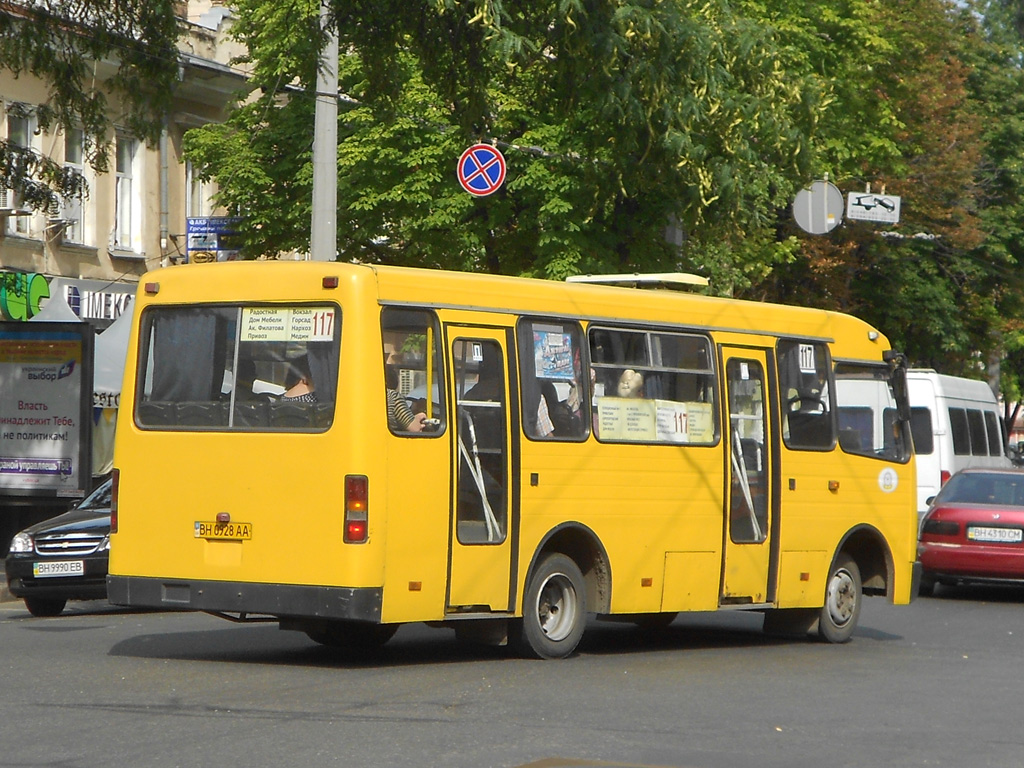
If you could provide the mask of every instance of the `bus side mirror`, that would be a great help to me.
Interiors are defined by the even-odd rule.
[[[903,354],[894,350],[887,350],[883,355],[883,359],[890,364],[893,393],[896,402],[898,419],[903,422],[909,422],[911,418],[911,411],[906,373],[907,369],[907,360]]]

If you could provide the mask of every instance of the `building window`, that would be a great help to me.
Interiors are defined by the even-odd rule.
[[[9,107],[7,118],[7,134],[8,142],[16,146],[28,149],[33,149],[33,139],[36,127],[35,118],[30,109],[24,105],[16,104]],[[31,215],[12,215],[7,217],[7,232],[15,235],[26,236],[30,235]],[[3,190],[6,194],[6,205],[0,207],[14,210],[18,210],[23,208],[18,191],[11,189]]]
[[[79,198],[70,198],[63,201],[58,216],[63,223],[63,237],[65,241],[75,243],[84,243],[83,220],[83,200]],[[64,136],[64,168],[80,175],[84,175],[83,148],[84,138],[82,130],[75,128],[67,131]]]
[[[187,217],[192,218],[209,216],[211,211],[210,199],[211,193],[211,184],[201,179],[191,162],[186,162]]]
[[[116,140],[116,198],[115,223],[112,246],[119,249],[141,252],[141,218],[140,181],[137,177],[138,143],[134,138],[118,134]]]

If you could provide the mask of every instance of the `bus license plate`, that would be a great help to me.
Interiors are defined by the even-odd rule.
[[[223,523],[195,521],[194,526],[194,537],[210,540],[249,540],[252,536],[252,525],[248,523]]]
[[[1020,543],[1022,540],[1022,529],[1016,528],[999,528],[991,527],[973,526],[968,528],[967,536],[969,540],[981,542]]]
[[[56,577],[71,577],[84,575],[84,560],[72,560],[70,561],[38,562],[33,563],[33,574],[35,578]]]

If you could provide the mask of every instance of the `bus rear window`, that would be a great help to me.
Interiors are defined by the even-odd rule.
[[[319,431],[331,426],[337,389],[340,311],[332,305],[248,306],[205,305],[185,307],[149,307],[143,315],[140,333],[140,363],[136,391],[135,421],[140,427],[166,430],[265,431]]]

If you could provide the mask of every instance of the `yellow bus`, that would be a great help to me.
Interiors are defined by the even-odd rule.
[[[149,273],[139,284],[117,435],[108,599],[121,606],[201,610],[235,620],[274,620],[325,644],[360,649],[386,642],[403,622],[453,626],[457,636],[516,645],[529,655],[558,659],[574,652],[590,615],[657,627],[685,611],[762,611],[766,631],[814,634],[833,643],[851,638],[865,594],[906,605],[916,593],[916,503],[904,362],[878,331],[854,317],[821,310],[707,297],[691,293],[331,262],[245,262],[166,268]]]

